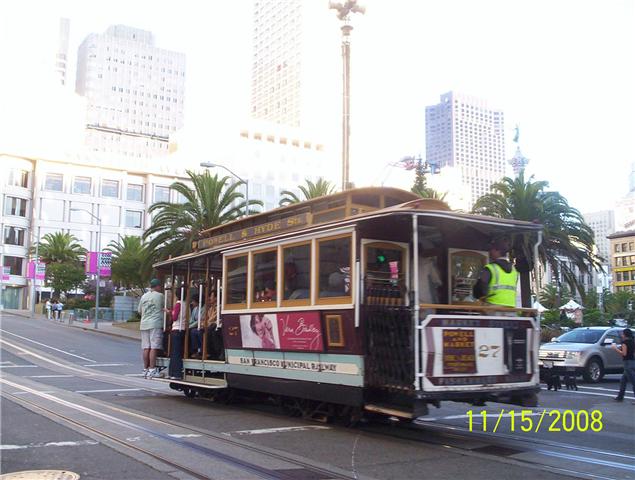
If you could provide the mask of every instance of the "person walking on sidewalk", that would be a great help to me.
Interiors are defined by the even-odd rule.
[[[620,353],[623,359],[624,367],[624,372],[621,379],[619,392],[615,400],[618,401],[623,401],[625,394],[627,383],[630,381],[635,396],[635,344],[632,330],[625,328],[621,333],[622,342],[621,346],[611,345],[613,349]]]
[[[161,292],[162,287],[160,280],[155,278],[150,281],[150,291],[145,293],[140,300],[138,310],[141,316],[140,328],[142,352],[144,368],[143,372],[145,378],[151,378],[159,376],[159,372],[156,366],[156,358],[163,345],[163,316],[164,296]]]

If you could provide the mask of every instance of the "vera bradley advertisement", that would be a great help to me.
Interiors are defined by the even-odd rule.
[[[322,331],[319,312],[291,312],[293,313],[269,314],[256,314],[240,315],[240,333],[242,348],[248,348],[293,351],[323,351]]]

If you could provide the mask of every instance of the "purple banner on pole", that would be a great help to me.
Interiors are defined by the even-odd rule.
[[[112,252],[101,252],[100,259],[101,266],[100,271],[100,276],[104,276],[107,277],[111,276],[111,270]],[[97,266],[98,252],[88,252],[86,258],[85,269],[85,273],[90,274],[97,274]]]
[[[29,261],[28,264],[27,274],[27,278],[31,279],[40,280],[44,280],[46,271],[46,264],[41,262]]]

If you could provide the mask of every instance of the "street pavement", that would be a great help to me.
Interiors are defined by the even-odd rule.
[[[118,479],[195,478],[179,469],[100,436],[80,425],[88,425],[122,441],[148,449],[204,472],[202,478],[263,478],[220,460],[219,453],[270,468],[272,472],[287,471],[287,477],[272,473],[268,478],[324,479],[329,478],[471,478],[554,479],[558,478],[635,479],[635,409],[630,400],[620,404],[613,401],[619,377],[614,375],[597,385],[581,384],[579,391],[540,392],[540,407],[531,409],[530,418],[537,420],[542,411],[602,411],[604,422],[601,431],[520,431],[520,417],[512,430],[510,412],[520,415],[522,408],[490,403],[484,408],[449,402],[416,422],[414,430],[403,430],[391,425],[372,425],[349,429],[285,416],[263,401],[243,400],[227,405],[202,398],[188,399],[162,382],[141,379],[139,332],[100,321],[97,331],[92,324],[66,324],[46,320],[42,315],[31,318],[29,312],[4,313],[0,317],[0,370],[2,385],[1,473],[40,468],[66,468],[81,474],[81,479]],[[301,459],[309,470],[303,471],[289,459]],[[502,410],[504,415],[496,433],[491,430]],[[329,476],[315,474],[320,469],[334,473]],[[470,433],[468,410],[474,411]],[[263,451],[277,455],[275,462]],[[488,427],[483,426],[483,409]]]

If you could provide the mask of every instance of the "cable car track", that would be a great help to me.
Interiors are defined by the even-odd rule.
[[[160,431],[148,428],[120,418],[116,418],[113,423],[133,429],[140,433],[148,434],[165,441],[171,442],[195,452],[257,476],[264,479],[275,480],[287,480],[298,477],[292,477],[283,470],[270,469],[203,445],[196,444],[191,441],[173,437]],[[150,450],[139,446],[132,441],[116,437],[103,430],[74,419],[69,416],[37,403],[22,396],[18,396],[3,390],[2,395],[13,400],[17,404],[28,405],[37,411],[44,412],[50,417],[59,419],[82,430],[90,432],[104,439],[148,456],[180,471],[199,479],[209,479],[210,476],[199,472],[189,467]],[[161,424],[165,426],[174,427],[196,433],[209,439],[272,458],[300,468],[310,473],[323,475],[323,478],[348,480],[358,478],[353,475],[345,475],[341,473],[329,470],[251,445],[247,445],[219,435],[215,435],[199,429],[171,422],[124,410],[116,407],[108,406],[111,410],[131,416]],[[28,387],[11,382],[0,378],[1,383],[36,394],[38,393]],[[74,405],[84,413],[90,413],[90,409],[76,404]],[[92,416],[106,420],[109,415],[98,415],[96,411]],[[55,398],[47,394],[38,395],[50,400]],[[67,405],[73,402],[57,400]]]

